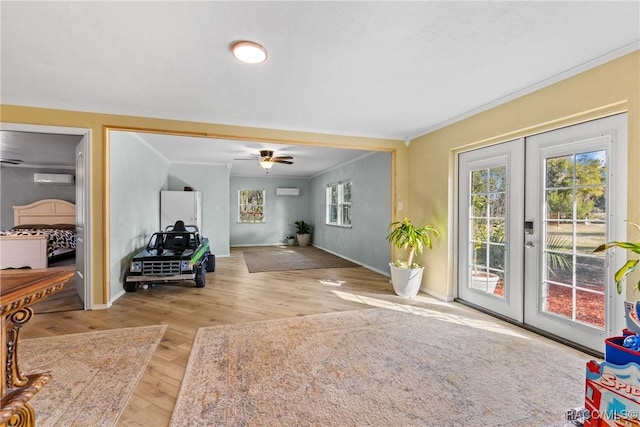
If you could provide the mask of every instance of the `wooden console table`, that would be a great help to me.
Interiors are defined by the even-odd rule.
[[[6,270],[0,271],[0,319],[1,323],[0,334],[0,371],[3,375],[0,384],[0,427],[13,426],[19,427],[26,426],[35,426],[35,412],[28,402],[51,378],[50,373],[39,373],[23,376],[18,367],[18,349],[20,328],[30,320],[33,315],[31,305],[44,299],[56,292],[62,290],[64,283],[75,274],[71,271],[60,271],[45,269],[37,270]]]

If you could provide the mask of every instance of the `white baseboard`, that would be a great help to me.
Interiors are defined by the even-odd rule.
[[[382,271],[374,267],[364,264],[363,263],[356,260],[351,259],[340,254],[327,249],[322,247],[318,245],[312,244],[312,246],[349,261],[387,277],[390,277],[390,273]]]
[[[443,295],[428,289],[423,289],[421,288],[420,290],[425,293],[438,299],[447,302],[451,302],[455,299],[451,296]]]
[[[251,247],[273,246],[289,246],[285,243],[279,242],[275,243],[257,244],[250,244],[234,245],[230,245],[230,248],[234,248]]]
[[[111,303],[108,304],[94,304],[91,308],[90,310],[105,310],[111,307]]]
[[[108,304],[108,307],[110,307],[115,301],[121,297],[126,294],[125,290],[123,289],[113,297]]]

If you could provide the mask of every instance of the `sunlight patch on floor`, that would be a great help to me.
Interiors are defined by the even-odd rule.
[[[323,280],[319,280],[320,283],[324,285],[330,286],[334,286],[338,287],[343,286],[341,285],[347,282],[343,280],[337,280],[325,279]]]
[[[333,290],[334,294],[343,299],[368,305],[373,307],[384,308],[436,319],[444,322],[448,322],[486,331],[512,336],[525,339],[530,339],[530,338],[511,329],[491,321],[476,319],[472,319],[461,315],[446,313],[421,307],[412,306],[365,296],[358,295],[351,293]]]

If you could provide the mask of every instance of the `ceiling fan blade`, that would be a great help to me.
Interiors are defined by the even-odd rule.
[[[275,163],[288,164],[293,164],[293,162],[287,160],[283,160],[277,158],[270,160]]]
[[[273,160],[291,160],[294,158],[291,156],[280,156],[276,157],[273,157]]]
[[[19,159],[7,158],[0,158],[0,163],[4,164],[17,165],[23,163],[23,160]]]

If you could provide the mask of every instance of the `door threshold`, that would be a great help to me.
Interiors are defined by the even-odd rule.
[[[503,321],[554,341],[566,346],[577,350],[594,357],[604,360],[604,353],[596,351],[592,349],[571,341],[566,340],[566,339],[531,326],[514,320],[507,317],[491,311],[483,307],[455,297],[454,301]]]

